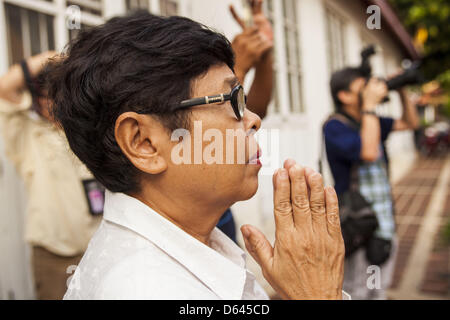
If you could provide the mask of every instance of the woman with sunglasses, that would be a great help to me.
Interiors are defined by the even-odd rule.
[[[65,132],[71,148],[107,189],[103,219],[71,281],[64,299],[268,299],[267,295],[246,266],[245,253],[215,226],[225,210],[238,201],[247,200],[256,193],[261,165],[257,160],[260,153],[254,134],[261,126],[260,118],[246,108],[245,94],[234,72],[234,55],[229,41],[223,36],[198,23],[183,17],[160,17],[142,12],[125,17],[116,18],[80,34],[70,46],[60,62],[53,65],[49,94],[55,101],[54,113]],[[246,225],[241,228],[248,251],[261,267],[266,278],[283,299],[342,299],[343,260],[344,251],[339,221],[337,199],[333,188],[324,188],[321,175],[289,160],[273,175],[274,191],[274,212],[277,238],[273,247],[257,228]],[[227,132],[235,140],[242,138],[244,148],[227,143]],[[178,163],[179,157],[187,160]]]

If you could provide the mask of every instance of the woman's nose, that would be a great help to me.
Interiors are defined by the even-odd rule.
[[[244,112],[243,120],[245,129],[247,131],[252,130],[256,131],[255,132],[259,130],[261,126],[261,118],[256,114],[247,109]]]

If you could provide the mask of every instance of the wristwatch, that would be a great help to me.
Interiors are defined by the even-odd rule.
[[[361,113],[364,114],[377,116],[376,112],[374,111],[363,110]]]

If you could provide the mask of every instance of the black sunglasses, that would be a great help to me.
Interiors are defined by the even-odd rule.
[[[177,109],[188,108],[194,106],[215,103],[222,103],[226,101],[230,100],[235,114],[238,120],[242,120],[245,111],[247,98],[241,85],[238,85],[233,88],[229,94],[220,94],[211,96],[207,96],[185,100],[181,102]]]

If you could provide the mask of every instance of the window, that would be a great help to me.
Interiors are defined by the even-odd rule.
[[[279,108],[280,103],[278,95],[277,85],[276,80],[276,76],[274,76],[273,79],[273,87],[272,91],[273,103],[272,108],[273,106],[273,112],[275,113],[279,113],[280,109]],[[265,10],[268,18],[272,25],[273,27],[274,25],[274,14],[273,1],[271,0],[267,0],[269,1],[264,2],[265,6]],[[273,68],[274,74],[277,74],[278,67],[277,66],[277,50],[274,50],[273,55],[274,53],[274,59]]]
[[[265,7],[267,15],[272,23],[274,31],[274,69],[276,82],[274,86],[274,104],[273,111],[276,113],[290,114],[291,113],[300,113],[304,112],[302,100],[300,53],[299,32],[297,14],[297,0],[281,0],[283,1],[268,0]]]
[[[55,50],[55,45],[53,27],[53,17],[33,10],[22,8],[18,6],[6,3],[5,6],[5,11],[7,31],[7,37],[9,52],[9,64],[19,63],[23,59],[47,50]]]
[[[107,18],[125,13],[132,10],[139,9],[149,10],[156,13],[167,16],[179,14],[180,9],[179,0],[63,0],[59,1],[49,0],[13,0],[1,1],[0,5],[4,5],[5,11],[6,32],[7,38],[2,45],[6,46],[8,50],[7,58],[0,54],[1,59],[8,59],[10,64],[19,62],[23,59],[47,50],[62,50],[70,39],[74,39],[80,31],[105,22]]]
[[[69,35],[69,40],[71,40],[75,39],[81,30],[85,30],[91,27],[85,24],[80,24],[80,29],[68,29]]]
[[[326,10],[327,34],[327,44],[328,48],[327,52],[329,68],[330,72],[331,73],[344,67],[346,63],[345,44],[345,23],[344,19],[330,9],[328,7]]]
[[[92,15],[101,17],[102,15],[102,0],[68,0],[67,3],[67,7],[71,6],[69,5],[74,5],[78,6],[83,14],[90,14]]]
[[[156,14],[167,16],[178,15],[179,13],[179,4],[177,0],[126,0],[126,10],[129,11],[140,9],[148,10]]]
[[[160,14],[163,15],[168,16],[177,15],[178,13],[178,1],[176,0],[160,0]]]
[[[126,0],[126,7],[127,11],[131,11],[139,9],[144,9],[148,10],[149,8],[149,1],[147,0]]]
[[[68,0],[66,4],[67,8],[71,6],[76,6],[75,12],[70,12],[76,14],[76,11],[79,10],[79,17],[80,21],[78,21],[79,25],[75,28],[67,28],[68,32],[68,40],[71,40],[75,38],[81,30],[84,30],[92,26],[100,24],[104,22],[103,15],[103,4],[102,0]],[[66,19],[71,19],[67,15],[69,12],[66,9]]]
[[[301,87],[300,58],[299,37],[299,33],[297,21],[297,0],[283,0],[283,15],[285,43],[287,58],[287,74],[289,86],[290,106],[290,112],[302,112],[303,110],[301,100]]]
[[[5,9],[6,41],[1,44],[8,48],[8,53],[6,58],[1,54],[0,58],[7,60],[11,64],[19,62],[23,59],[48,50],[62,50],[70,39],[72,39],[78,34],[79,30],[103,23],[105,21],[104,14],[104,6],[117,7],[118,1],[114,0],[67,0],[63,1],[43,0],[23,1],[25,0],[9,0],[1,3]]]

